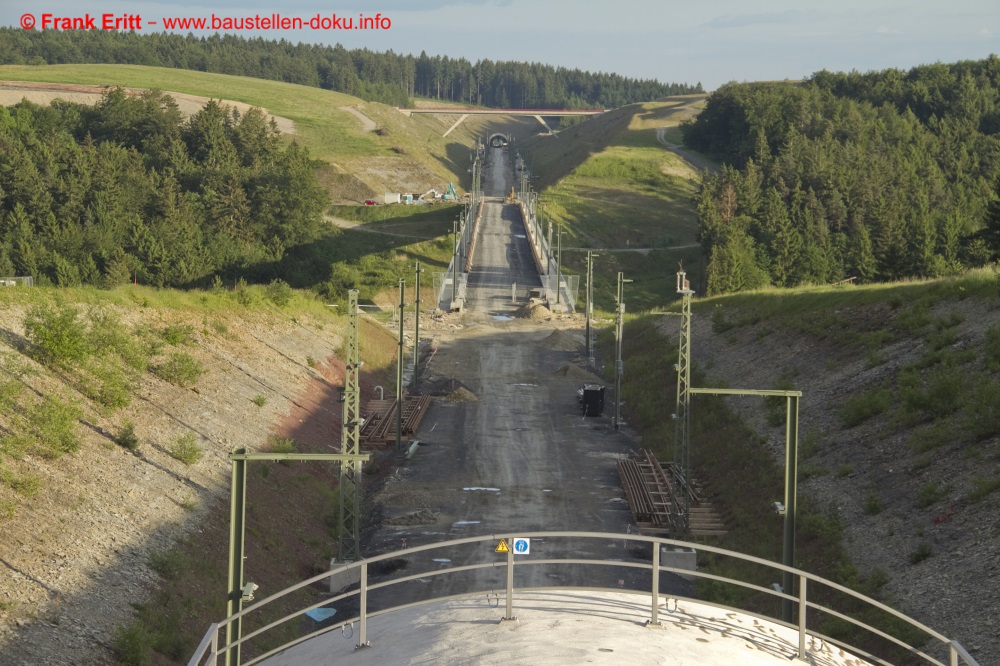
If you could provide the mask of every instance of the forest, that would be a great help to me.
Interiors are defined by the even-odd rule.
[[[26,65],[111,63],[168,67],[259,78],[324,88],[395,106],[408,107],[411,97],[417,96],[492,107],[541,108],[611,108],[670,95],[702,92],[701,86],[634,79],[614,74],[594,73],[534,63],[481,60],[474,64],[465,59],[442,56],[417,56],[331,46],[249,38],[233,35],[194,36],[163,33],[142,34],[116,31],[29,31],[16,28],[0,28],[0,64]]]
[[[734,292],[768,285],[791,286],[806,283],[826,283],[852,278],[864,282],[944,275],[993,261],[1000,255],[1000,205],[997,200],[1000,177],[1000,58],[864,73],[817,73],[800,84],[726,84],[710,96],[702,114],[682,128],[686,145],[719,159],[722,169],[705,176],[697,201],[700,219],[700,240],[708,259],[707,286],[710,293]]]
[[[58,101],[44,107],[24,101],[10,108],[0,107],[0,276],[33,275],[37,284],[75,285],[80,283],[112,286],[133,280],[156,286],[187,286],[212,282],[213,276],[280,260],[288,249],[320,237],[327,196],[316,180],[315,166],[304,149],[281,141],[277,129],[258,108],[241,114],[212,101],[185,121],[172,98],[155,90],[133,97],[118,89],[107,92],[95,107]]]

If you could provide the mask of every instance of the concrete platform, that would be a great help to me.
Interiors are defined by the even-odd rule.
[[[268,666],[292,666],[342,664],[353,666],[378,666],[402,664],[522,664],[527,665],[600,664],[615,665],[668,664],[680,666],[772,666],[792,662],[823,666],[866,666],[870,663],[837,648],[807,639],[806,662],[796,662],[797,632],[754,617],[688,601],[661,603],[661,627],[645,626],[650,614],[648,598],[633,594],[571,591],[566,592],[518,593],[515,599],[516,622],[499,622],[505,610],[502,593],[497,607],[495,597],[442,602],[370,619],[366,633],[371,646],[355,650],[358,635],[338,629],[262,662]]]

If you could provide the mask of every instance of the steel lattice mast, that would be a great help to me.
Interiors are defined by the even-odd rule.
[[[359,357],[359,325],[358,290],[352,289],[349,293],[345,380],[343,400],[342,439],[341,453],[355,456],[359,455],[359,433],[361,424],[359,375],[362,364]],[[342,562],[353,562],[361,560],[360,545],[360,501],[361,461],[355,460],[341,462],[340,487],[340,507],[338,559]]]
[[[678,346],[677,377],[676,406],[674,415],[675,425],[675,438],[673,472],[677,486],[674,495],[676,521],[675,526],[677,533],[673,538],[685,538],[689,528],[690,496],[690,363],[690,351],[691,297],[693,293],[687,280],[685,271],[682,269],[677,272],[677,291],[681,296],[682,304],[680,329]]]

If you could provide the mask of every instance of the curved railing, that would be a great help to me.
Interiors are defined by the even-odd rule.
[[[189,662],[189,666],[216,664],[220,656],[230,655],[227,663],[238,664],[240,647],[288,623],[300,620],[304,614],[340,601],[356,598],[360,610],[354,616],[314,631],[303,633],[246,661],[244,666],[252,666],[286,649],[330,631],[351,626],[359,647],[368,644],[367,623],[370,618],[416,606],[446,600],[496,593],[499,608],[497,588],[467,590],[459,594],[435,597],[373,610],[369,608],[369,596],[374,592],[417,581],[486,569],[503,569],[506,575],[505,618],[512,618],[516,600],[514,581],[514,568],[554,565],[576,565],[638,569],[650,572],[652,585],[643,590],[624,590],[619,587],[541,586],[517,586],[519,592],[565,589],[641,594],[650,598],[650,623],[659,624],[660,599],[665,596],[742,612],[775,622],[798,632],[797,658],[805,659],[807,637],[838,646],[874,663],[893,666],[885,657],[810,629],[810,614],[816,626],[816,615],[826,615],[851,625],[908,654],[913,661],[938,666],[979,666],[977,661],[957,642],[878,601],[823,578],[767,560],[711,546],[655,537],[588,532],[534,532],[516,534],[517,539],[544,540],[548,551],[555,539],[619,541],[651,544],[651,561],[566,558],[546,558],[517,555],[511,550],[499,560],[493,551],[500,540],[512,545],[515,535],[497,534],[466,538],[405,549],[365,559],[313,577],[263,599],[240,612],[211,626]],[[687,596],[661,591],[660,573],[673,573],[745,589],[795,604],[794,623],[752,612],[747,609],[713,603]],[[691,549],[791,574],[798,593],[786,594],[779,586],[765,587],[741,580],[661,564],[661,546]],[[235,638],[228,644],[220,636],[230,624],[256,613],[277,601],[336,576],[341,577],[352,574],[358,583],[357,589],[323,598]],[[487,544],[490,559],[458,566],[449,566],[375,582],[371,580],[369,570],[414,554],[450,550],[470,544]],[[925,646],[912,645],[885,630],[859,620],[857,611],[831,608],[810,600],[810,591],[817,587],[835,591],[851,599],[854,606],[880,611],[928,636]]]

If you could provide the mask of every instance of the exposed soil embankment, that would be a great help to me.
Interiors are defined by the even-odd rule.
[[[340,438],[335,386],[342,376],[342,368],[327,361],[342,342],[331,321],[258,310],[224,314],[167,311],[135,304],[113,308],[130,326],[189,326],[192,338],[182,349],[203,364],[205,372],[191,388],[179,388],[146,372],[130,406],[112,414],[95,406],[56,375],[3,343],[4,369],[24,364],[31,370],[21,378],[31,391],[77,402],[85,415],[79,428],[81,448],[54,461],[28,456],[22,461],[7,461],[8,468],[31,472],[41,480],[36,495],[22,500],[11,517],[0,518],[0,664],[98,664],[110,661],[115,627],[131,621],[133,603],[144,603],[173,565],[205,568],[213,579],[224,579],[226,532],[212,533],[201,559],[178,560],[170,552],[179,538],[195,542],[209,531],[206,526],[228,523],[230,451],[237,448],[265,448],[272,433],[298,440],[305,450],[319,450]],[[296,532],[302,521],[287,519],[286,527],[300,543],[316,539],[315,553],[302,554],[290,549],[269,559],[295,568],[328,555],[332,538],[321,514],[312,521],[325,539]],[[7,342],[23,341],[25,307],[0,307],[0,327]],[[190,434],[203,457],[189,466],[169,453],[178,437]],[[133,421],[140,447],[133,453],[115,443],[114,436],[126,421]],[[290,475],[285,487],[314,483],[291,465],[273,473]],[[249,503],[248,516],[259,510],[267,518],[267,498],[260,494]],[[206,589],[199,605],[217,609],[220,602]],[[251,479],[259,491],[266,487],[262,465]],[[319,472],[331,487],[334,474],[325,468]],[[321,498],[329,504],[329,490]]]

